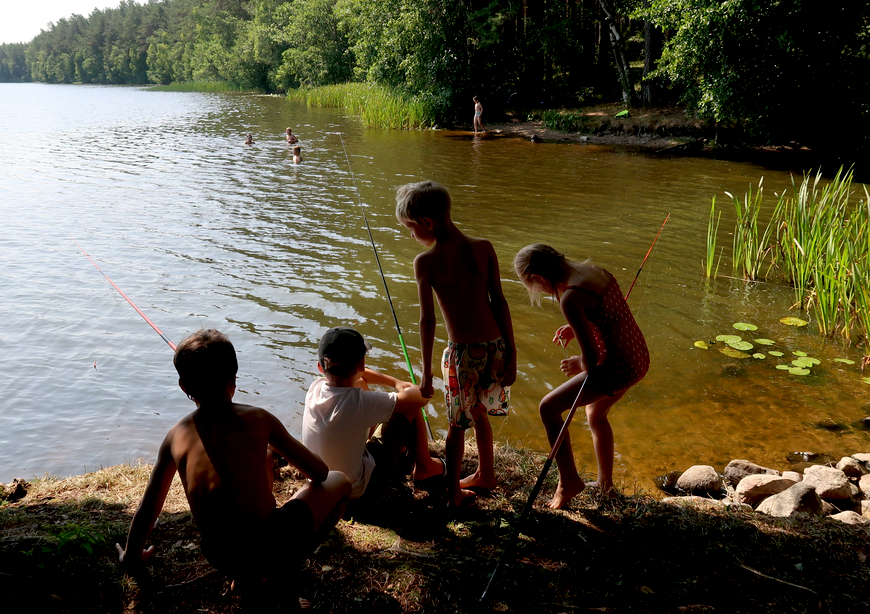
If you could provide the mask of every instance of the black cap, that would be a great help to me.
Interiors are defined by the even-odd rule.
[[[321,339],[318,350],[318,360],[324,371],[344,375],[350,374],[351,370],[365,355],[367,351],[371,349],[371,344],[363,338],[361,334],[349,326],[341,326],[327,330]]]

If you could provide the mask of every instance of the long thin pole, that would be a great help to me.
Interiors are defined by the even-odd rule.
[[[392,301],[387,282],[379,257],[379,255],[367,217],[364,206],[362,206],[360,192],[358,188],[342,135],[339,131],[338,135],[341,141],[343,151],[345,155],[347,164],[353,183],[354,189],[358,198],[358,202],[368,233],[382,281],[387,299],[389,303],[402,350],[410,376],[412,384],[416,385],[417,383],[397,315]],[[434,440],[434,435],[424,406],[421,411],[428,433],[430,440]]]
[[[589,379],[588,375],[582,383],[577,395],[555,441],[538,478],[516,523],[514,530],[507,543],[492,573],[485,589],[480,598],[481,602],[485,601],[498,571],[518,537],[527,515],[530,511],[542,487],[554,459],[568,431],[568,427],[573,418],[585,386]],[[670,217],[670,212],[665,219],[643,260],[641,265],[628,291],[625,296],[625,300],[627,300],[633,288],[665,225]]]
[[[160,336],[172,349],[173,351],[176,350],[176,344],[171,341],[142,311],[100,268],[75,239],[71,237],[72,239],[83,253],[104,277],[139,314]]]
[[[652,243],[646,255],[643,260],[639,269],[627,293],[626,294],[625,299],[627,300],[639,276],[659,237],[662,231],[670,216],[669,212],[664,221]]]

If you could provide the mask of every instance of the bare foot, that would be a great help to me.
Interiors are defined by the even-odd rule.
[[[452,500],[448,502],[448,509],[459,509],[467,499],[469,501],[476,497],[476,493],[470,490],[460,488],[457,493],[453,496]]]
[[[430,457],[430,462],[426,462],[424,465],[418,464],[415,465],[413,473],[412,479],[420,481],[435,477],[440,477],[446,474],[446,466],[443,460],[439,458]]]
[[[579,494],[588,486],[580,479],[578,483],[564,484],[560,479],[553,497],[546,505],[552,509],[563,509],[573,497]]]
[[[598,491],[602,497],[609,499],[615,498],[617,494],[615,487],[611,484],[603,487],[601,483],[597,481],[592,482],[588,482],[584,485],[589,489],[594,489]]]
[[[483,479],[479,471],[460,480],[460,488],[466,489],[473,488],[477,488],[489,490],[493,490],[498,486],[497,481],[494,476],[492,479],[488,480]]]

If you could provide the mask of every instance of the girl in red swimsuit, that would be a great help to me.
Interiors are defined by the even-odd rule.
[[[514,259],[514,269],[534,300],[541,293],[551,294],[558,299],[567,324],[557,330],[553,342],[563,346],[576,337],[582,355],[569,357],[562,360],[561,369],[570,379],[546,395],[540,403],[539,409],[551,446],[555,443],[563,423],[562,414],[570,409],[586,378],[590,379],[576,405],[585,406],[598,467],[598,482],[584,484],[577,471],[568,433],[555,457],[561,475],[555,495],[548,505],[557,510],[588,486],[600,488],[606,495],[613,491],[614,438],[607,416],[609,411],[628,389],[643,378],[649,368],[649,354],[644,338],[631,313],[615,278],[604,269],[588,262],[573,262],[551,247],[536,243],[520,250]]]

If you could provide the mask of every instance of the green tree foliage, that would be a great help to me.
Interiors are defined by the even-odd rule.
[[[30,81],[30,73],[26,66],[25,58],[25,54],[28,44],[25,43],[0,44],[0,82],[15,82]]]
[[[824,147],[844,140],[841,131],[825,122],[849,117],[850,125],[844,129],[853,135],[858,121],[860,138],[866,139],[870,125],[870,110],[865,93],[868,64],[867,44],[870,40],[870,12],[864,0],[854,0],[832,3],[824,0],[652,0],[636,14],[645,17],[669,33],[657,72],[681,92],[683,100],[702,116],[713,120],[723,127],[739,127],[755,139],[770,140],[794,139]]]

